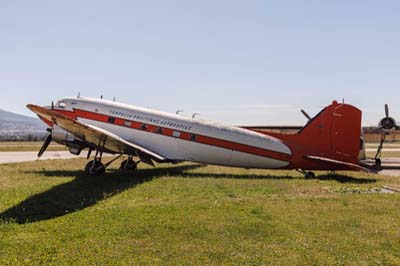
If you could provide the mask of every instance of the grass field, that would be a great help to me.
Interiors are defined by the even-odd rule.
[[[344,265],[400,265],[400,194],[386,194],[378,193],[383,185],[400,186],[400,178],[356,173],[345,173],[335,174],[319,173],[316,179],[309,180],[292,171],[276,171],[250,170],[188,164],[159,166],[155,168],[143,168],[134,173],[122,173],[111,167],[106,175],[98,177],[85,176],[82,171],[86,161],[82,159],[75,159],[0,165],[0,265]]]
[[[17,151],[39,151],[40,149],[43,144],[43,142],[0,142],[0,152]],[[68,150],[65,146],[52,142],[48,148],[47,150],[50,151],[55,151]]]

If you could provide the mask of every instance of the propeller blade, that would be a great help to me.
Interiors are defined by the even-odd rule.
[[[52,134],[49,134],[46,139],[41,148],[38,154],[39,159],[40,158],[46,150],[51,142],[52,140]]]
[[[390,117],[389,116],[389,109],[388,104],[385,104],[385,110],[386,118]]]

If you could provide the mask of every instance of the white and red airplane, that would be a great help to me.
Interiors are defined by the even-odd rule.
[[[362,111],[348,104],[342,104],[335,101],[310,120],[305,127],[295,134],[266,133],[207,121],[199,120],[120,103],[99,99],[77,97],[63,99],[50,107],[42,107],[34,105],[26,106],[49,125],[49,135],[39,153],[39,158],[52,140],[68,146],[71,153],[78,155],[85,148],[89,148],[88,159],[92,151],[96,151],[94,159],[87,164],[85,171],[90,174],[104,173],[107,166],[122,155],[128,155],[128,159],[124,160],[120,167],[127,169],[136,169],[137,164],[132,157],[138,157],[141,162],[152,165],[159,163],[176,163],[186,161],[217,165],[247,168],[274,169],[295,169],[303,171],[309,178],[315,175],[309,170],[337,170],[370,171],[359,161],[365,159],[365,153],[361,131],[361,123]],[[114,159],[104,165],[102,162],[102,152],[118,155]]]

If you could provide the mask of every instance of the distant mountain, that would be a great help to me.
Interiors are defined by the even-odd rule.
[[[10,137],[18,137],[15,139],[19,139],[22,137],[31,135],[32,136],[42,136],[46,134],[46,125],[41,121],[39,119],[17,114],[5,111],[0,109],[0,136],[5,137],[3,136]]]

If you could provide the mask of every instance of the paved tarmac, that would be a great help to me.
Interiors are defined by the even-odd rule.
[[[383,170],[379,173],[383,175],[398,176],[400,177],[400,158],[382,158],[382,165],[385,170]]]
[[[389,149],[384,149],[381,151],[386,152],[399,152],[400,150],[400,148],[391,148]],[[377,150],[377,148],[366,148],[366,151],[369,152],[376,152]]]
[[[32,151],[34,152],[28,151],[30,152],[0,152],[0,164],[9,163],[27,162],[31,161],[35,161],[38,159],[37,156],[38,152],[36,151]],[[46,151],[40,159],[40,160],[63,159],[77,158],[78,156],[72,154],[68,151]],[[86,153],[84,153],[80,156],[86,156]]]

